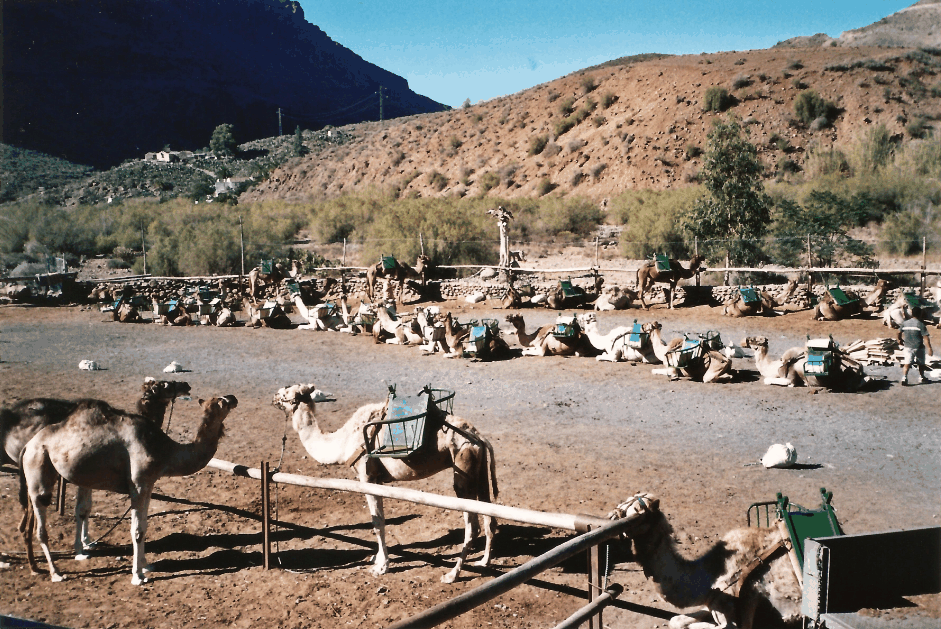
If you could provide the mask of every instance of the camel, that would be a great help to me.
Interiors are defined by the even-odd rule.
[[[597,299],[602,289],[604,278],[597,274],[594,274],[594,292],[587,292],[579,287],[574,286],[569,282],[564,283],[560,280],[554,290],[549,292],[546,299],[546,306],[551,309],[560,310],[586,307]],[[572,293],[567,296],[567,292]]]
[[[642,324],[642,332],[646,334],[644,345],[638,348],[627,344],[628,339],[633,331],[633,326],[620,326],[603,335],[598,329],[597,317],[593,313],[588,313],[579,316],[579,321],[586,336],[591,344],[600,353],[595,360],[615,362],[624,361],[651,363],[657,363],[661,362],[654,353],[649,334],[652,330],[651,324]]]
[[[839,321],[862,313],[868,308],[879,308],[889,287],[889,281],[880,278],[872,291],[862,299],[850,291],[845,294],[852,300],[846,304],[838,304],[829,289],[825,290],[815,307],[813,317],[816,320]]]
[[[641,305],[646,309],[650,309],[644,298],[645,293],[656,283],[664,283],[669,284],[668,306],[672,310],[676,286],[680,280],[688,279],[696,275],[697,271],[703,270],[699,267],[706,258],[700,255],[695,255],[690,259],[689,268],[684,268],[676,259],[669,259],[670,270],[659,270],[655,261],[648,261],[636,271],[636,283]]]
[[[393,259],[393,267],[386,269],[383,260],[368,268],[366,279],[366,292],[369,300],[375,300],[375,283],[378,278],[384,278],[398,282],[399,286],[397,301],[402,304],[402,297],[405,281],[412,276],[420,278],[422,287],[425,288],[430,259],[427,255],[422,254],[418,258],[414,268]]]
[[[421,331],[416,321],[406,321],[400,318],[394,318],[387,308],[380,305],[376,310],[376,320],[372,329],[375,343],[399,344],[403,345],[420,344],[423,339]]]
[[[46,510],[51,500],[56,473],[70,482],[88,490],[96,489],[128,494],[131,502],[131,535],[134,552],[131,584],[138,585],[147,581],[146,573],[150,570],[146,563],[145,540],[150,497],[157,480],[165,477],[190,475],[202,469],[215,454],[220,439],[224,434],[223,421],[238,402],[234,395],[198,401],[203,410],[203,418],[195,440],[187,445],[172,440],[148,419],[116,409],[99,400],[83,400],[64,422],[43,428],[26,446],[21,455],[21,463],[32,510],[25,532],[31,569],[39,571],[32,554],[32,533],[34,529],[47,560],[51,579],[55,582],[63,580],[51,559],[46,528]]]
[[[723,315],[733,317],[741,317],[761,315],[766,316],[776,315],[775,308],[783,307],[799,285],[796,279],[790,279],[783,292],[776,297],[772,297],[769,293],[758,289],[754,289],[757,294],[758,300],[747,302],[740,291],[738,298],[724,304]]]
[[[300,275],[300,266],[298,260],[291,260],[291,268],[288,272],[281,263],[275,263],[269,272],[265,273],[261,267],[255,267],[250,270],[248,274],[249,294],[252,300],[256,298],[256,293],[260,285],[271,286],[275,286],[285,279],[297,277]]]
[[[637,527],[630,537],[634,547],[634,556],[648,578],[652,580],[665,600],[678,608],[703,607],[702,611],[674,616],[669,623],[670,629],[720,629],[726,627],[753,629],[764,627],[801,627],[803,620],[801,613],[802,587],[796,560],[790,556],[791,540],[786,528],[780,523],[767,527],[751,527],[731,530],[703,556],[693,559],[684,558],[677,550],[672,528],[662,512],[657,498],[648,494],[639,494],[616,508],[609,516],[612,520],[641,514]]]
[[[28,441],[44,427],[65,421],[75,410],[80,402],[45,398],[22,400],[9,408],[0,409],[0,442],[2,446],[0,453],[0,463],[7,462],[19,466],[19,456]],[[182,381],[159,381],[149,377],[144,380],[141,397],[137,400],[137,413],[162,429],[166,409],[176,397],[190,394],[190,385]],[[77,561],[87,559],[85,551],[92,547],[88,524],[92,504],[90,491],[79,488],[76,497],[75,516],[76,528],[74,548]],[[20,499],[24,514],[21,526],[25,526],[28,511],[24,484],[21,488]]]
[[[522,298],[518,290],[516,290],[513,286],[509,286],[506,291],[501,301],[501,305],[494,308],[503,309],[518,309],[522,307],[523,303]]]
[[[598,350],[592,345],[587,336],[583,334],[580,329],[572,338],[560,338],[552,334],[557,325],[546,325],[541,327],[534,333],[530,335],[525,332],[525,322],[522,315],[515,313],[506,316],[505,320],[513,326],[516,331],[517,340],[523,348],[523,355],[545,356],[549,355],[568,356],[594,356],[598,354]]]
[[[705,350],[699,352],[690,363],[681,368],[671,366],[653,369],[652,373],[667,375],[673,380],[677,380],[684,371],[691,379],[705,383],[714,382],[727,382],[732,379],[734,372],[731,359],[716,350]],[[674,339],[668,344],[663,341],[661,333],[662,325],[658,322],[652,322],[650,329],[650,339],[652,348],[658,360],[669,366],[668,354],[681,347],[685,339],[681,337]]]
[[[184,326],[191,325],[192,321],[190,315],[186,311],[178,302],[173,304],[165,313],[161,314],[160,312],[162,304],[159,303],[155,297],[152,301],[155,317],[154,321],[163,325],[178,326]]]
[[[760,337],[747,337],[742,343],[755,351],[756,365],[766,384],[791,387],[800,386],[823,386],[831,390],[848,391],[856,391],[871,380],[866,375],[862,365],[848,356],[837,348],[832,349],[833,361],[830,374],[825,377],[815,376],[811,370],[807,369],[808,353],[806,348],[797,347],[787,350],[778,361],[768,358],[768,338]]]
[[[594,309],[597,311],[621,310],[628,309],[633,302],[638,296],[635,291],[628,289],[623,289],[618,286],[613,286],[602,291],[594,302]]]
[[[469,422],[450,415],[446,420],[453,428],[443,423],[444,414],[432,403],[425,423],[434,427],[434,432],[427,434],[424,447],[403,458],[364,456],[364,427],[367,423],[382,420],[386,417],[387,403],[363,405],[337,432],[325,433],[320,429],[315,414],[315,403],[310,395],[316,388],[311,384],[300,384],[279,389],[272,402],[286,413],[309,455],[322,465],[350,464],[361,482],[379,483],[420,480],[453,468],[454,474],[453,488],[457,497],[489,502],[491,488],[495,499],[498,495],[493,446]],[[366,499],[379,545],[372,571],[377,576],[387,572],[389,560],[385,537],[385,524],[382,499],[367,494]],[[460,555],[454,568],[440,579],[445,583],[452,583],[457,579],[472,542],[480,534],[480,523],[477,514],[464,513],[465,535]],[[483,557],[474,565],[485,566],[489,564],[496,523],[491,517],[483,516],[485,546]],[[372,436],[377,439],[379,432],[374,430]]]
[[[447,356],[460,356],[462,351],[463,341],[470,335],[470,331],[469,327],[457,325],[450,312],[446,312],[443,319],[445,333],[444,344],[449,350]]]
[[[274,329],[287,329],[292,328],[293,324],[288,316],[277,302],[269,301],[260,304],[246,297],[243,300],[243,310],[249,315],[249,325],[254,328],[263,327],[268,327]]]
[[[486,361],[501,360],[507,358],[511,355],[510,347],[502,337],[495,320],[485,320],[480,322],[472,321],[468,328],[469,335],[464,338],[463,347],[463,355]]]

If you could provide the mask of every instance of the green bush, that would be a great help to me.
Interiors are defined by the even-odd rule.
[[[605,92],[601,98],[601,104],[604,109],[608,108],[612,105],[618,100],[618,96],[611,92]]]
[[[494,188],[500,185],[500,175],[489,170],[488,172],[484,173],[477,179],[480,186],[482,193],[485,194]]]
[[[838,111],[836,105],[822,98],[814,90],[805,90],[799,94],[795,100],[794,108],[798,119],[806,125],[810,125],[817,118],[823,117],[830,121],[836,118]]]
[[[541,197],[544,196],[550,192],[555,189],[556,186],[552,183],[549,177],[543,177],[537,185],[537,195]]]
[[[585,75],[581,77],[580,83],[583,93],[584,94],[588,94],[597,89],[598,83],[595,78],[591,75]]]
[[[558,108],[560,115],[565,116],[569,116],[574,110],[576,99],[570,96],[571,97],[567,97],[560,102]]]
[[[576,126],[577,122],[574,118],[570,116],[556,121],[553,126],[553,134],[555,138],[558,138]]]
[[[547,133],[542,135],[538,135],[530,138],[528,155],[533,156],[542,153],[549,141],[549,137]]]
[[[463,143],[457,136],[453,135],[448,139],[448,146],[453,150],[458,150],[462,145]]]
[[[734,104],[734,99],[725,88],[718,86],[712,86],[706,90],[703,102],[703,110],[707,112],[711,111],[722,112],[726,110]]]
[[[444,175],[436,170],[434,170],[429,173],[427,178],[430,186],[438,192],[442,191],[448,185],[448,178]]]
[[[689,187],[662,191],[646,190],[633,190],[622,193],[610,199],[608,217],[624,227],[620,239],[620,251],[626,258],[637,259],[648,258],[656,253],[664,253],[672,257],[683,258],[687,257],[689,252],[681,225],[683,216],[689,211],[695,200],[701,193],[701,187]]]
[[[686,148],[685,153],[687,161],[700,156],[703,152],[702,148],[695,144],[689,143]]]

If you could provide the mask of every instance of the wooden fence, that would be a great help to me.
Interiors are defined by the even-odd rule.
[[[270,473],[266,461],[257,469],[214,458],[206,467],[261,481],[264,568],[270,569],[270,522],[269,483],[273,482],[298,486],[351,492],[401,500],[443,509],[469,512],[515,522],[544,526],[576,532],[581,534],[550,551],[470,591],[393,625],[390,629],[414,629],[432,627],[454,618],[504,593],[581,552],[588,552],[588,603],[557,627],[575,627],[587,620],[591,629],[602,629],[602,610],[620,595],[622,588],[616,583],[602,590],[605,573],[600,558],[599,545],[637,526],[637,516],[614,521],[594,516],[544,512],[441,495],[403,488],[342,479],[322,479],[286,473]]]

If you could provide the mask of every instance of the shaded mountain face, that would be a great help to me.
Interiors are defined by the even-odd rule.
[[[379,87],[383,88],[385,119],[446,109],[442,105],[411,91],[403,78],[370,64],[306,21],[299,3],[279,0],[4,0],[4,99],[3,142],[103,168],[169,145],[175,149],[197,149],[208,145],[213,129],[221,123],[233,124],[239,142],[278,134],[278,108],[284,112],[283,131],[291,134],[297,125],[307,129],[379,119]]]

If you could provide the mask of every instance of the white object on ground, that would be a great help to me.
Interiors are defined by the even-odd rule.
[[[544,303],[548,297],[544,294],[539,294],[535,295],[530,299],[530,303],[535,305]]]
[[[796,449],[790,442],[785,445],[779,444],[772,445],[760,460],[761,464],[768,468],[785,468],[790,467],[796,463],[797,459],[797,454]]]
[[[79,362],[78,366],[80,370],[89,370],[87,371],[99,370],[100,368],[97,362],[92,360],[83,360]]]
[[[470,294],[465,297],[465,301],[468,303],[482,303],[485,299],[485,295],[481,292],[476,292],[471,294]]]
[[[163,369],[163,373],[179,373],[184,371],[183,366],[176,361],[172,361],[168,366]]]

